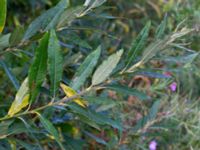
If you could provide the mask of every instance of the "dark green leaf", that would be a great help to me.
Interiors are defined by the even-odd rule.
[[[68,7],[69,3],[69,1],[67,0],[61,0],[56,6],[50,9],[34,20],[29,26],[24,36],[23,40],[27,40],[37,33],[38,31],[42,30],[43,32],[51,29],[57,25],[59,19],[61,14],[63,13],[64,9]]]
[[[54,30],[51,30],[50,35],[48,47],[48,68],[50,77],[50,81],[51,85],[50,90],[53,97],[55,98],[57,90],[58,90],[59,86],[59,84],[62,78],[63,66],[63,60],[61,52],[61,50],[58,39],[57,38],[56,34]]]
[[[40,42],[40,43],[37,49],[36,47],[35,53],[35,57],[32,66],[30,68],[28,76],[29,80],[29,86],[31,93],[31,102],[33,102],[38,94],[39,89],[41,86],[45,78],[47,70],[47,51],[48,47],[49,33],[46,33]]]
[[[123,128],[120,123],[109,118],[104,115],[103,115],[92,110],[87,109],[89,108],[86,109],[79,106],[75,104],[69,104],[68,107],[75,113],[81,116],[83,116],[89,120],[93,121],[93,122],[98,124],[101,125],[108,125],[114,127],[112,128],[116,128],[122,131],[123,129]]]
[[[128,53],[128,55],[126,59],[126,67],[128,67],[135,59],[138,56],[139,52],[140,54],[145,45],[148,37],[150,28],[151,26],[151,22],[148,22],[146,25],[139,34],[136,39],[133,40],[131,48]]]
[[[101,47],[98,47],[97,50],[96,50],[89,55],[87,57],[78,69],[75,75],[75,78],[73,80],[71,84],[71,87],[75,90],[79,90],[82,85],[83,85],[86,80],[92,73],[94,69],[94,68],[96,65],[100,56],[101,51]]]
[[[56,129],[50,121],[42,116],[41,114],[37,113],[44,128],[54,137],[56,141],[59,145],[62,150],[66,150],[65,149],[62,144],[60,140],[58,131]]]

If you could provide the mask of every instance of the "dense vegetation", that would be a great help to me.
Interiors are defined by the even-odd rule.
[[[152,150],[190,150],[200,150],[200,86],[199,52],[200,46],[200,1],[196,0],[87,0],[0,0],[0,150],[69,150],[89,149]]]

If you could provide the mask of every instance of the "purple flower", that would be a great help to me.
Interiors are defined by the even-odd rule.
[[[177,88],[177,84],[178,83],[175,82],[171,83],[169,87],[172,92],[175,92]]]
[[[157,144],[158,143],[154,140],[150,142],[149,145],[149,150],[156,150]]]

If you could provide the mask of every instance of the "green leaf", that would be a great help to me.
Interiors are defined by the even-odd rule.
[[[94,68],[96,65],[100,56],[101,51],[101,47],[99,46],[95,51],[88,55],[84,61],[78,69],[75,75],[75,77],[72,82],[71,85],[71,87],[75,90],[79,90],[82,85],[83,85],[86,80],[92,73],[94,69]]]
[[[108,125],[113,127],[114,128],[118,129],[122,131],[123,129],[123,128],[120,123],[105,116],[101,114],[89,109],[90,108],[85,109],[85,108],[78,106],[80,105],[72,104],[72,103],[67,106],[72,110],[72,111],[80,116],[82,116],[86,117],[81,120],[82,121],[84,122],[86,120],[84,120],[85,118],[97,124],[102,125]]]
[[[56,34],[54,30],[51,30],[50,33],[50,35],[48,47],[48,69],[50,77],[50,81],[51,85],[50,90],[53,97],[55,98],[57,90],[58,90],[59,86],[59,84],[62,78],[63,66],[63,60],[61,52],[61,50],[58,39],[57,38]]]
[[[9,121],[4,121],[0,123],[0,139],[2,139],[6,138],[9,134],[8,135],[8,130],[9,126],[13,123],[13,120],[7,120]]]
[[[9,42],[11,47],[16,45],[20,43],[24,35],[24,28],[20,26],[16,27],[16,28],[12,33],[9,39]]]
[[[140,100],[148,100],[149,98],[146,94],[135,89],[120,85],[108,85],[110,86],[106,86],[106,88],[116,91],[119,93],[126,94],[138,97]]]
[[[56,26],[61,15],[65,9],[66,8],[68,7],[69,3],[69,1],[67,0],[61,0],[56,6],[50,9],[34,20],[29,26],[24,36],[23,40],[27,40],[37,33],[37,32],[42,30],[42,32],[44,32],[53,28]]]
[[[46,76],[47,68],[47,51],[48,47],[49,33],[46,33],[43,38],[42,38],[38,47],[35,51],[35,57],[33,63],[30,68],[28,76],[29,80],[29,86],[31,94],[31,100],[29,101],[33,102],[38,94],[40,88]]]
[[[90,7],[88,8],[90,9],[95,8],[101,6],[104,2],[105,4],[106,0],[86,0],[84,4],[84,6]]]
[[[144,64],[154,57],[157,53],[157,52],[165,49],[177,39],[185,35],[189,34],[192,30],[192,29],[183,28],[182,30],[178,31],[164,37],[166,38],[162,39],[157,39],[153,42],[147,46],[143,52],[141,59],[138,63],[134,64],[133,66],[129,68],[127,72],[134,72],[135,70],[135,69]]]
[[[5,35],[0,35],[0,51],[5,48],[9,47],[9,39],[11,34],[10,33]]]
[[[16,90],[18,90],[20,86],[18,81],[15,76],[12,72],[8,67],[6,63],[2,60],[0,60],[0,65],[2,66],[6,73],[8,77],[14,86]]]
[[[145,45],[148,37],[150,28],[151,26],[151,22],[148,22],[146,25],[139,34],[136,39],[133,40],[131,48],[128,53],[128,55],[126,59],[126,67],[127,67],[135,60],[139,53],[141,53],[141,52]]]
[[[56,141],[59,145],[62,150],[66,150],[65,149],[62,144],[60,140],[58,131],[56,129],[50,121],[42,116],[42,115],[37,112],[36,112],[39,117],[42,124],[45,129],[54,137]]]
[[[7,0],[0,0],[0,33],[2,33],[2,31],[3,31],[6,19],[7,5]]]
[[[167,23],[167,16],[165,16],[163,20],[159,26],[158,27],[155,34],[156,39],[162,39],[164,37],[164,33],[166,29]]]
[[[17,93],[15,97],[15,99],[10,108],[8,114],[10,116],[12,116],[17,113],[23,108],[27,106],[29,103],[29,93],[28,82],[28,78],[26,78],[23,82]]]
[[[85,10],[85,7],[83,6],[76,6],[78,7],[74,7],[67,9],[63,12],[57,25],[57,28],[60,28],[65,26],[69,24],[73,21],[78,17],[82,14],[81,13]]]
[[[94,74],[92,80],[92,85],[97,85],[101,83],[106,80],[115,68],[119,62],[121,57],[123,53],[123,50],[118,51],[117,53],[115,53],[108,57],[108,59],[103,62],[97,69]]]

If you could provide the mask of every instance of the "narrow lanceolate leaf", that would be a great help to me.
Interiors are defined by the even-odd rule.
[[[62,78],[63,66],[63,60],[61,52],[61,50],[58,39],[57,38],[56,34],[54,30],[51,30],[50,33],[48,48],[48,69],[50,77],[50,90],[53,97],[55,98],[57,90],[58,90],[59,86],[59,84]]]
[[[108,57],[108,59],[103,62],[97,69],[94,74],[92,80],[92,85],[97,85],[101,83],[106,80],[115,68],[119,62],[122,55],[123,54],[123,50],[118,51],[117,53],[113,54],[112,55]]]
[[[7,0],[0,0],[0,33],[3,31],[6,19],[7,4]]]
[[[158,27],[156,31],[156,36],[155,34],[156,38],[157,39],[162,39],[164,37],[164,33],[166,29],[167,23],[167,16],[165,16],[163,20],[159,26]]]
[[[86,6],[90,8],[90,9],[95,8],[101,6],[104,2],[105,4],[106,0],[86,0],[84,4],[84,6]]]
[[[38,31],[42,31],[43,32],[48,30],[51,29],[56,26],[58,22],[61,15],[65,9],[66,8],[68,7],[69,3],[69,1],[67,0],[61,0],[56,6],[50,9],[34,20],[29,26],[24,36],[23,40],[27,40],[37,33]]]
[[[108,85],[110,86],[106,86],[106,88],[116,91],[119,93],[126,94],[138,97],[140,100],[148,100],[149,98],[146,94],[135,89],[120,85]]]
[[[29,86],[31,93],[31,100],[29,101],[33,102],[38,94],[40,88],[45,78],[47,70],[47,52],[49,36],[49,33],[46,33],[40,42],[39,46],[38,47],[35,51],[35,57],[32,66],[30,68],[28,76],[29,80]]]
[[[62,89],[66,95],[67,97],[71,97],[77,95],[77,94],[73,89],[66,85],[62,83],[60,85]],[[87,105],[86,101],[81,98],[77,98],[73,99],[74,102],[83,107],[86,107]]]
[[[97,50],[96,50],[89,55],[88,56],[81,65],[78,69],[75,75],[75,77],[72,82],[71,85],[72,88],[76,90],[79,90],[82,85],[83,85],[86,80],[92,73],[94,69],[94,68],[96,65],[100,56],[101,51],[101,47],[98,47]]]
[[[0,60],[0,65],[2,66],[6,73],[8,77],[14,86],[16,90],[18,90],[20,85],[19,84],[19,83],[15,76],[12,72],[8,67],[6,63],[2,60]]]
[[[62,150],[66,150],[65,149],[62,144],[60,140],[58,132],[51,122],[47,119],[37,112],[36,112],[39,117],[41,122],[43,126],[47,131],[48,132],[51,134],[59,145]]]
[[[139,54],[140,54],[146,43],[149,33],[150,28],[151,26],[151,22],[148,22],[146,25],[139,34],[136,39],[133,40],[131,48],[128,53],[128,55],[126,61],[126,67],[128,67],[135,59],[138,55]]]
[[[10,116],[12,116],[17,113],[23,108],[27,106],[29,103],[29,93],[28,82],[28,78],[26,78],[23,82],[17,93],[15,97],[15,99],[10,108],[8,114]]]

